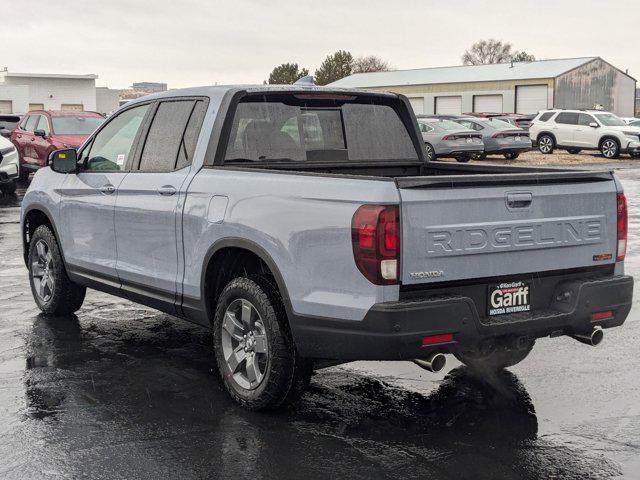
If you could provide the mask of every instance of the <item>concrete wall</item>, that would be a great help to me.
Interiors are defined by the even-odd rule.
[[[410,98],[424,98],[424,114],[435,114],[435,96],[462,96],[462,112],[473,112],[473,95],[483,95],[498,94],[503,96],[503,109],[505,113],[511,113],[515,111],[515,96],[516,86],[523,85],[548,85],[549,90],[548,107],[553,106],[553,79],[536,80],[462,83],[424,85],[407,85],[367,88],[367,90],[378,91],[388,91],[403,94]]]
[[[599,106],[620,116],[633,116],[634,112],[635,93],[636,81],[600,58],[556,78],[554,107],[570,109],[591,109]]]
[[[116,89],[112,89],[105,87],[96,87],[96,111],[103,114],[107,115],[117,109],[120,105],[120,96],[121,90]]]
[[[28,112],[29,98],[29,89],[27,86],[15,85],[8,85],[0,84],[0,100],[12,101],[12,113],[21,114]]]
[[[95,79],[74,79],[50,77],[45,78],[4,76],[4,86],[27,86],[29,99],[27,103],[34,104],[43,104],[45,109],[50,110],[60,110],[63,104],[81,104],[85,110],[96,110],[96,94]]]

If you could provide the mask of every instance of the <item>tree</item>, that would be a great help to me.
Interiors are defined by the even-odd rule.
[[[479,41],[472,45],[470,49],[463,54],[462,59],[464,65],[477,65],[486,64],[505,63],[511,61],[512,55],[512,44],[493,39]]]
[[[340,50],[332,54],[327,56],[315,73],[315,77],[317,85],[326,85],[333,82],[350,75],[352,73],[354,61],[352,54],[347,51]]]
[[[363,56],[356,58],[353,62],[352,73],[364,73],[386,71],[390,69],[387,61],[381,58],[374,55],[370,55],[368,56]]]
[[[516,62],[531,62],[536,61],[536,60],[535,56],[524,51],[516,51],[512,56],[511,61]]]
[[[309,73],[308,69],[304,68],[300,69],[299,68],[297,63],[284,63],[274,68],[269,76],[268,83],[271,84],[292,84],[301,78],[308,75]]]

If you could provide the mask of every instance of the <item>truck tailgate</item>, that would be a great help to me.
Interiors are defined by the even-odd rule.
[[[416,177],[395,179],[400,192],[402,232],[401,281],[404,285],[504,276],[517,278],[519,274],[594,266],[615,262],[617,226],[616,185],[612,174],[595,172],[556,172],[533,175],[523,174],[472,175],[438,177]]]

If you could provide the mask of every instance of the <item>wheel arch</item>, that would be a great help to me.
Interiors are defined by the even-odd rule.
[[[555,136],[552,132],[548,131],[541,131],[536,137],[536,142],[539,142],[539,140],[543,135],[547,135],[551,137],[553,139],[554,145],[555,146],[557,146],[557,140]]]
[[[262,247],[253,241],[241,238],[230,237],[219,240],[210,247],[203,261],[200,285],[200,292],[205,315],[211,322],[218,295],[226,284],[223,280],[231,281],[236,271],[233,267],[244,267],[252,262],[257,262],[254,266],[257,270],[251,269],[252,273],[262,273],[272,276],[283,301],[288,319],[292,313],[292,308],[287,288],[280,270],[270,254]],[[228,271],[217,271],[216,267],[231,266]]]
[[[615,141],[618,146],[619,149],[621,149],[621,142],[615,135],[609,134],[604,134],[600,139],[598,143],[598,148],[600,149],[605,141],[607,140],[611,140]]]
[[[55,225],[52,220],[52,216],[48,209],[43,204],[31,204],[24,210],[21,228],[21,232],[23,244],[23,258],[25,263],[28,267],[28,259],[30,239],[37,228],[42,225],[46,225],[50,227],[58,244],[66,270],[66,262],[63,250],[60,242],[60,238]]]

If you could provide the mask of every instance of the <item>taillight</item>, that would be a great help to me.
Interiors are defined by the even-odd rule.
[[[443,140],[456,140],[458,137],[455,135],[447,135],[443,137]]]
[[[627,246],[628,224],[628,214],[626,198],[624,194],[620,193],[617,196],[617,254],[616,261],[623,261],[626,255]]]
[[[365,277],[374,284],[380,285],[397,284],[399,275],[399,252],[400,244],[399,221],[399,209],[397,205],[362,205],[355,213],[352,220],[352,240],[355,262],[358,268]]]

